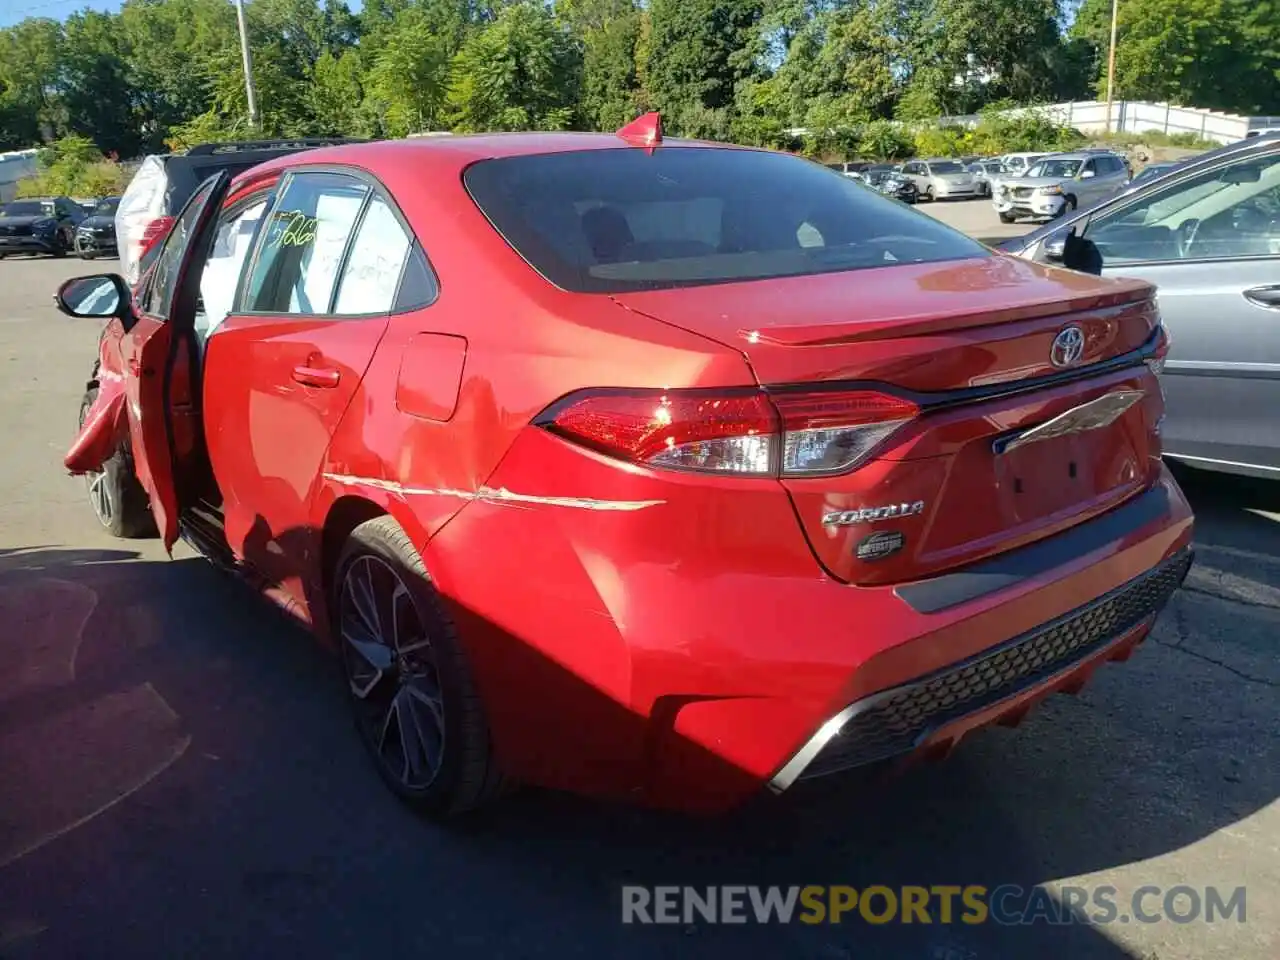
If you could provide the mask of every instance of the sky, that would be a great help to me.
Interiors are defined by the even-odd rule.
[[[58,20],[64,20],[72,14],[87,9],[115,12],[122,6],[123,0],[0,0],[0,28],[11,26],[29,17],[46,17]],[[354,11],[359,11],[361,7],[360,0],[348,0],[348,6]]]

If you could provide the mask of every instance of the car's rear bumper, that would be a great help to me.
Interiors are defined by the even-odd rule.
[[[1081,682],[1100,661],[1123,654],[1144,635],[1182,575],[1194,525],[1190,509],[1167,470],[1149,492],[1100,517],[1039,543],[928,581],[875,588],[836,583],[818,568],[786,496],[766,495],[767,485],[628,470],[533,429],[519,439],[489,484],[493,495],[475,498],[423,548],[424,560],[455,615],[488,713],[497,754],[513,776],[552,786],[688,809],[725,810],[770,787],[779,791],[800,778],[935,750],[977,726],[1018,715],[1050,691]],[[917,716],[909,704],[924,702],[958,677],[965,684],[954,700]],[[876,738],[895,733],[872,751],[862,730],[874,720]],[[911,724],[885,715],[907,697]],[[1115,598],[1142,594],[1116,614]],[[1142,587],[1152,575],[1163,589]],[[1002,682],[982,681],[986,669]]]
[[[0,253],[38,252],[51,253],[56,249],[54,239],[34,236],[0,236]]]
[[[996,721],[1019,721],[1037,700],[1066,687],[1077,691],[1101,662],[1123,658],[1146,636],[1158,614],[1184,580],[1194,558],[1190,548],[1184,548],[1153,568],[1103,596],[1045,624],[957,664],[850,704],[826,722],[768,782],[778,794],[797,780],[820,777],[907,756],[944,745],[949,749],[967,732]]]

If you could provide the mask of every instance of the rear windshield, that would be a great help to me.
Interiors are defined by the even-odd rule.
[[[463,180],[475,202],[512,247],[550,282],[576,292],[619,292],[816,274],[883,266],[897,262],[930,262],[990,255],[985,248],[961,234],[816,163],[779,153],[718,148],[668,147],[649,152],[639,149],[593,150],[493,159],[471,165]]]

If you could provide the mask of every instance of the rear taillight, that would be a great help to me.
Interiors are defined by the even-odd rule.
[[[1167,356],[1169,352],[1171,343],[1166,328],[1161,324],[1156,329],[1156,341],[1152,355],[1145,360],[1146,364],[1154,373],[1159,374],[1163,372]]]
[[[714,395],[702,391],[626,392],[593,393],[557,406],[540,424],[562,436],[620,459],[656,467],[751,476],[810,476],[850,471],[862,463],[886,439],[920,412],[914,403],[872,390],[795,393],[729,392]]]
[[[165,237],[172,228],[176,218],[169,216],[161,216],[148,221],[144,228],[141,239],[140,258],[144,256]]]
[[[781,415],[783,435],[782,475],[801,476],[846,471],[861,463],[872,450],[919,413],[917,405],[907,400],[872,391],[842,392],[776,395],[772,398]]]

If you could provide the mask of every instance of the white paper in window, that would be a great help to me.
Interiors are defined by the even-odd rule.
[[[389,207],[380,198],[375,198],[370,205],[361,226],[341,281],[336,310],[340,315],[388,312],[393,304],[401,271],[410,246],[410,240]]]
[[[315,236],[304,262],[301,290],[294,290],[290,312],[326,313],[344,249],[362,202],[364,191],[345,190],[339,193],[322,193],[317,198],[316,209]]]

